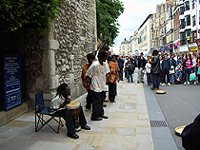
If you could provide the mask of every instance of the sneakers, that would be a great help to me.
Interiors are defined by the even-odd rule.
[[[163,86],[165,86],[165,83],[160,84]]]
[[[166,84],[169,86],[172,84],[168,83]]]
[[[186,85],[186,82],[184,82],[184,85]]]

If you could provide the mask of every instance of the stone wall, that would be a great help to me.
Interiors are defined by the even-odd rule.
[[[80,79],[82,65],[85,60],[87,53],[95,50],[96,40],[96,5],[95,0],[70,0],[72,1],[65,0],[61,8],[61,12],[59,16],[56,20],[54,25],[54,29],[53,38],[59,42],[59,48],[55,52],[56,69],[56,73],[59,79],[59,83],[65,82],[71,85],[72,91],[72,97],[76,97],[83,93],[83,88],[81,84],[81,77]]]
[[[44,94],[45,99],[49,99],[56,95],[56,89],[60,83],[65,82],[70,85],[72,94],[72,98],[76,98],[85,92],[85,91],[82,85],[80,76],[81,74],[81,68],[83,63],[86,62],[86,57],[87,53],[92,51],[96,49],[96,5],[95,0],[63,0],[64,2],[60,9],[60,14],[57,18],[52,24],[52,30],[47,36],[43,37],[34,34],[26,34],[29,33],[25,31],[21,33],[14,35],[0,35],[0,46],[2,50],[0,53],[0,56],[4,54],[9,52],[14,53],[18,52],[21,56],[22,60],[23,95],[25,103],[22,105],[13,109],[13,110],[6,112],[0,112],[0,121],[0,125],[1,125],[11,120],[19,115],[29,108],[34,108],[34,95],[37,89],[43,89],[45,96]],[[21,107],[27,107],[22,110]],[[0,84],[4,81],[0,80]]]

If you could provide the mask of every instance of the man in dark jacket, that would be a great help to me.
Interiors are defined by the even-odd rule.
[[[152,54],[152,57],[151,66],[152,64],[151,69],[152,79],[153,85],[152,89],[155,90],[155,89],[159,89],[160,79],[159,80],[160,76],[159,77],[160,69],[160,61],[159,57],[158,52],[157,50],[154,50]]]
[[[119,68],[119,78],[122,82],[123,80],[123,73],[124,63],[124,59],[120,56],[118,56],[117,59],[118,64]]]
[[[162,83],[164,83],[161,85],[165,85],[165,83],[168,85],[170,85],[170,78],[169,74],[170,66],[170,58],[169,58],[167,53],[166,53],[162,62],[162,67],[163,75],[163,79]],[[166,76],[167,78],[167,84],[166,81]]]

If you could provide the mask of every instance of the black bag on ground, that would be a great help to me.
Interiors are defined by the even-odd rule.
[[[182,140],[182,146],[187,150],[200,150],[200,113],[191,124],[187,125],[184,129],[181,134]]]

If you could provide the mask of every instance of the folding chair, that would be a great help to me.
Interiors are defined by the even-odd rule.
[[[45,106],[43,94],[43,92],[44,91],[40,90],[36,92],[35,97],[35,132],[37,132],[41,129],[46,125],[51,129],[57,133],[59,133],[59,130],[60,126],[64,126],[61,120],[61,117],[56,114],[57,110],[56,109],[52,109],[49,107]],[[53,120],[58,123],[57,129],[53,128],[49,123]]]

